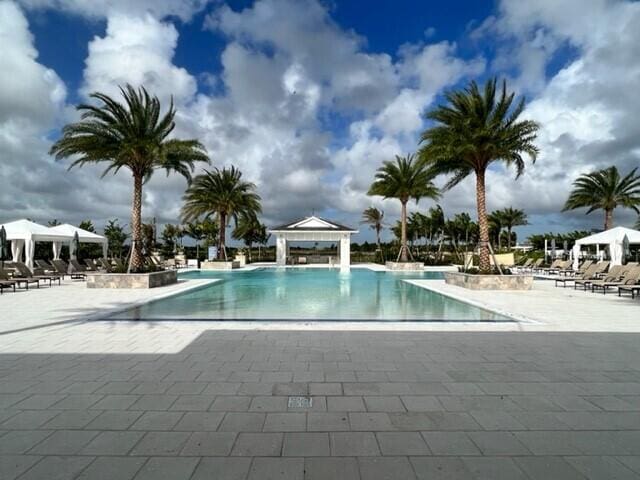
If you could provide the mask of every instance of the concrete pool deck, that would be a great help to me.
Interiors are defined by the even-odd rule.
[[[63,286],[0,295],[0,477],[4,480],[64,479],[173,480],[279,480],[583,479],[640,478],[640,301],[560,289],[537,281],[532,292],[460,292],[438,280],[419,280],[420,286],[453,296],[462,294],[476,303],[517,314],[522,311],[534,322],[510,323],[422,323],[117,322],[91,320],[102,313],[202,285],[207,281],[194,280],[150,291],[87,290],[81,282],[64,281]],[[311,397],[310,408],[289,407],[289,397]]]

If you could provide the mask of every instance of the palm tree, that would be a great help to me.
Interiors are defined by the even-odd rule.
[[[77,156],[69,168],[97,163],[107,165],[102,177],[111,172],[116,173],[123,168],[129,169],[133,175],[132,240],[132,252],[129,265],[129,270],[138,271],[143,269],[141,214],[143,184],[150,179],[156,169],[165,169],[168,174],[173,171],[182,175],[189,181],[196,162],[209,162],[205,147],[196,140],[167,139],[175,127],[174,118],[176,113],[172,101],[166,114],[161,115],[160,102],[156,96],[151,97],[143,86],[137,90],[129,85],[120,89],[124,104],[102,93],[94,92],[89,96],[98,101],[101,105],[80,104],[76,109],[83,113],[79,122],[66,125],[63,129],[62,136],[51,148],[50,153],[59,159]]]
[[[439,191],[432,181],[432,177],[422,162],[415,162],[415,156],[410,154],[406,157],[395,156],[395,162],[385,161],[377,171],[375,179],[368,192],[369,195],[378,195],[386,198],[398,198],[401,203],[401,245],[399,255],[400,261],[404,262],[408,261],[407,233],[407,203],[412,197],[417,203],[422,198],[438,199]]]
[[[616,166],[579,176],[573,183],[574,188],[566,202],[563,211],[571,210],[588,206],[587,214],[599,209],[603,209],[605,213],[604,229],[607,230],[613,227],[613,211],[619,206],[633,209],[636,213],[640,213],[640,175],[636,175],[636,167],[622,179]]]
[[[527,214],[522,210],[509,207],[500,211],[501,213],[502,227],[507,229],[507,246],[510,251],[511,249],[512,231],[514,227],[519,226],[528,225],[528,221]]]
[[[488,214],[487,218],[489,224],[490,238],[495,235],[496,244],[499,251],[501,248],[501,235],[504,224],[503,216],[503,212],[500,210],[496,210]]]
[[[384,256],[382,253],[380,235],[384,227],[383,221],[384,219],[384,211],[374,207],[369,207],[363,211],[361,223],[370,225],[368,226],[375,231],[376,235],[376,241],[377,251],[379,251],[383,261],[384,261]]]
[[[260,240],[266,236],[266,226],[259,221],[255,212],[249,212],[240,214],[236,227],[232,233],[232,238],[239,240],[243,240],[249,251],[248,260],[252,261],[251,253],[252,245],[255,243],[260,243]]]
[[[486,189],[485,182],[486,170],[490,164],[499,161],[504,162],[508,166],[516,166],[516,179],[524,172],[525,166],[523,154],[528,155],[534,163],[539,149],[534,144],[538,127],[536,122],[529,120],[518,120],[525,107],[524,98],[514,104],[515,93],[507,93],[506,82],[502,84],[501,92],[497,93],[497,79],[491,79],[485,84],[483,92],[473,80],[465,90],[445,93],[448,105],[442,105],[427,113],[427,119],[435,121],[435,126],[422,133],[421,142],[425,144],[419,152],[420,159],[428,165],[434,174],[448,174],[453,175],[444,188],[449,190],[472,173],[476,176],[476,198],[479,229],[480,259],[480,270],[486,272],[490,270],[489,245],[489,228],[486,209]]]
[[[226,229],[229,220],[233,218],[236,224],[240,215],[256,214],[261,212],[260,196],[255,192],[256,188],[255,184],[242,180],[242,172],[232,165],[231,167],[209,171],[195,177],[183,196],[184,204],[182,211],[183,222],[194,221],[202,217],[207,218],[213,216],[217,218],[219,226],[218,245],[218,259],[226,259]]]
[[[184,226],[183,231],[185,235],[191,238],[195,241],[196,245],[196,259],[199,263],[199,249],[200,241],[205,238],[205,233],[201,223],[197,222],[189,222]]]
[[[634,227],[637,229],[640,229],[640,216],[639,216],[636,222]]]

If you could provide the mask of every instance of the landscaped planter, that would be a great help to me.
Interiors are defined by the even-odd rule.
[[[420,262],[396,262],[388,261],[384,264],[388,270],[397,271],[409,271],[424,270],[424,264]]]
[[[240,262],[233,260],[235,261],[205,261],[201,263],[201,270],[230,270],[240,268]]]
[[[148,289],[177,283],[177,274],[176,270],[166,270],[157,272],[125,274],[111,273],[91,273],[87,274],[87,288],[101,288],[124,289]]]
[[[445,282],[448,284],[475,290],[531,290],[533,283],[533,276],[529,275],[485,275],[471,274],[456,272],[444,272]]]

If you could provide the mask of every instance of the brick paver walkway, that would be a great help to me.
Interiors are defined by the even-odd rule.
[[[151,479],[155,480],[384,479],[621,479],[640,478],[640,334],[558,333],[314,332],[206,331],[176,354],[0,354],[0,477],[4,479]],[[289,405],[290,397],[311,397],[310,408]]]

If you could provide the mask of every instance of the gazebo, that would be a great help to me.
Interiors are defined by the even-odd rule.
[[[76,233],[78,234],[79,243],[88,243],[101,244],[104,258],[108,257],[108,241],[106,237],[97,234],[74,226],[70,224],[62,224],[49,228],[49,231],[55,234],[59,234],[71,238],[65,241],[69,244],[70,256],[75,259],[76,252],[74,251],[75,245],[73,241]],[[53,251],[54,259],[59,259],[60,254],[63,241],[53,241]]]
[[[74,237],[61,233],[53,232],[47,227],[30,221],[26,219],[22,219],[13,222],[5,223],[4,226],[7,233],[7,240],[11,241],[12,260],[16,262],[20,261],[24,250],[25,263],[29,268],[33,268],[35,249],[35,242],[70,242]]]
[[[286,265],[288,253],[288,242],[337,242],[341,269],[346,269],[350,268],[350,253],[351,235],[359,232],[352,228],[315,216],[311,216],[294,222],[278,226],[270,230],[270,233],[276,236],[276,262],[278,266],[282,266]]]
[[[576,241],[572,251],[573,267],[577,271],[581,247],[588,245],[594,245],[598,248],[603,245],[607,247],[613,264],[621,264],[622,260],[622,251],[625,245],[640,244],[640,231],[622,227],[616,227],[611,229],[582,238]]]

